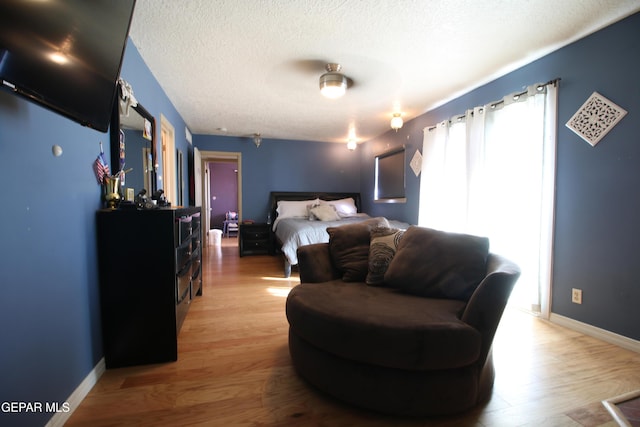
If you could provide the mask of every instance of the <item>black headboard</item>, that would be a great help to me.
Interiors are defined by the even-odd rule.
[[[277,214],[276,210],[278,201],[282,200],[289,201],[311,200],[317,198],[327,201],[344,199],[345,198],[353,198],[358,211],[361,212],[361,206],[360,193],[340,192],[276,192],[274,191],[270,193],[270,211],[272,220],[276,219]]]

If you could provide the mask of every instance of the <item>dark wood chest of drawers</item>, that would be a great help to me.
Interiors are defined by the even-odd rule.
[[[239,238],[239,252],[241,257],[246,255],[269,254],[273,254],[274,250],[273,237],[270,224],[262,223],[256,223],[246,224],[244,223],[240,225]]]
[[[99,279],[104,353],[107,368],[166,362],[177,360],[177,340],[179,332],[193,297],[202,293],[202,251],[199,207],[182,208],[164,208],[149,210],[100,210],[97,215]]]

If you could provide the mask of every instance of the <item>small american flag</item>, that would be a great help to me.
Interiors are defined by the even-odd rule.
[[[103,184],[105,176],[110,175],[110,170],[108,165],[104,158],[104,153],[101,141],[100,144],[100,152],[93,164],[94,171],[99,185]]]

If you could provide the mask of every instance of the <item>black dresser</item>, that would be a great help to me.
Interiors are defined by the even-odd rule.
[[[106,367],[111,368],[173,361],[177,360],[177,337],[193,297],[202,294],[202,257],[200,207],[186,207],[182,208],[162,208],[150,210],[100,210],[97,215],[98,247],[98,259],[103,339]]]

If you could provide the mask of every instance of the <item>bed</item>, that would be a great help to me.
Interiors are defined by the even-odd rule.
[[[275,235],[276,244],[284,257],[284,276],[289,278],[292,266],[297,265],[297,251],[298,247],[310,244],[328,242],[330,238],[325,228],[339,226],[362,221],[371,217],[361,211],[360,193],[338,192],[270,192],[270,216],[274,219],[272,229]],[[409,224],[389,219],[390,226],[397,228],[407,228]]]

